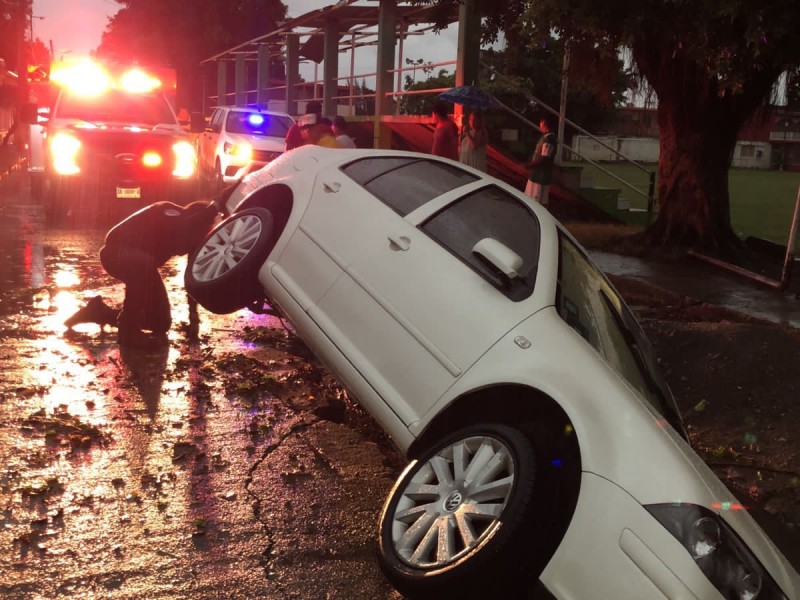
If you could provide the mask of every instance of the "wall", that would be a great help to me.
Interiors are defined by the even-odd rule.
[[[659,156],[659,142],[657,138],[646,138],[610,136],[598,137],[598,139],[631,160],[644,163],[657,163]],[[766,142],[739,141],[736,146],[731,166],[739,168],[769,169],[771,165],[771,145]],[[586,159],[598,162],[605,162],[621,160],[614,152],[588,136],[574,136],[573,141],[573,147],[576,152]],[[574,160],[581,160],[580,156],[575,156]]]
[[[632,160],[639,162],[654,163],[658,161],[659,151],[659,143],[657,138],[640,138],[634,137],[630,138],[615,136],[597,137],[603,143]],[[582,157],[596,162],[601,161],[612,161],[621,160],[614,151],[608,148],[589,136],[574,136],[573,141],[573,148]],[[580,156],[575,159],[581,160]]]
[[[772,148],[770,144],[766,142],[757,142],[741,141],[736,144],[732,161],[732,166],[738,168],[749,168],[766,170],[771,168],[771,160]]]

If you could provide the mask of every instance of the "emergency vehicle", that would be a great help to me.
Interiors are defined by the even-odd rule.
[[[125,216],[152,202],[166,200],[184,204],[194,199],[198,191],[196,146],[189,133],[183,129],[167,97],[162,80],[151,72],[141,68],[112,69],[90,60],[51,70],[50,80],[56,95],[49,110],[40,106],[31,129],[29,160],[32,192],[41,196],[48,218],[58,221],[82,211],[88,216],[100,219]]]

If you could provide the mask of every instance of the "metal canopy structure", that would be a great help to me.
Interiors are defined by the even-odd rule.
[[[298,114],[298,101],[310,100],[308,84],[300,81],[299,68],[300,61],[307,60],[323,67],[321,100],[324,114],[337,114],[344,97],[340,93],[340,80],[350,80],[352,91],[354,52],[359,47],[372,46],[378,49],[375,72],[357,75],[375,77],[375,116],[378,124],[380,117],[393,114],[392,103],[395,93],[395,73],[399,89],[401,65],[395,65],[395,48],[399,45],[400,63],[404,40],[411,36],[421,36],[434,31],[435,7],[413,5],[407,0],[341,0],[335,4],[309,12],[282,23],[274,30],[242,43],[201,61],[201,66],[217,64],[217,104],[266,104],[271,100],[280,102],[290,114]],[[446,19],[447,23],[459,22],[457,59],[445,64],[455,64],[457,85],[466,80],[474,81],[477,77],[479,53],[480,25],[474,0],[464,0],[457,12]],[[339,77],[339,54],[350,52],[351,73],[349,77]],[[274,64],[278,58],[285,66],[283,77],[270,74],[270,64]],[[232,62],[234,66],[234,94],[229,93],[228,72]],[[252,73],[254,62],[256,66],[256,86],[248,85],[248,72]]]
[[[204,60],[200,64],[234,59],[241,54],[251,60],[257,60],[259,48],[264,45],[283,45],[288,36],[296,35],[308,38],[324,36],[326,27],[332,20],[336,22],[342,38],[339,45],[339,52],[345,52],[361,46],[373,46],[378,43],[379,5],[381,0],[342,0],[336,4],[311,11],[300,16],[283,22],[277,29],[242,43]],[[398,23],[397,31],[398,35],[420,35],[434,30],[433,20],[433,8],[429,6],[413,6],[401,0],[397,3],[395,16]],[[304,55],[301,49],[300,56],[321,63],[322,57],[317,61],[313,56]],[[273,50],[270,56],[283,56],[283,51]],[[452,23],[458,21],[458,14],[453,14],[448,22]]]

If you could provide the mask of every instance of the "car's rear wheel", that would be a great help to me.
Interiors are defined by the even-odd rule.
[[[222,314],[233,312],[248,305],[264,295],[258,279],[258,272],[277,239],[277,232],[273,231],[273,219],[270,211],[263,208],[250,208],[234,214],[221,222],[209,234],[198,250],[191,255],[185,273],[185,285],[188,292],[195,300],[211,312]]]
[[[379,559],[384,573],[399,591],[412,598],[447,597],[499,597],[512,586],[525,585],[520,574],[532,544],[536,543],[530,528],[537,472],[534,448],[527,436],[519,430],[502,424],[486,424],[465,428],[445,438],[408,467],[397,481],[384,506],[380,520]]]

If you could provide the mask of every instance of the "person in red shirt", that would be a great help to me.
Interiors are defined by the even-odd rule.
[[[431,153],[435,155],[440,156],[454,160],[458,160],[458,154],[459,134],[457,125],[450,119],[446,103],[439,101],[434,106],[432,112],[436,126],[434,131],[433,142]]]

